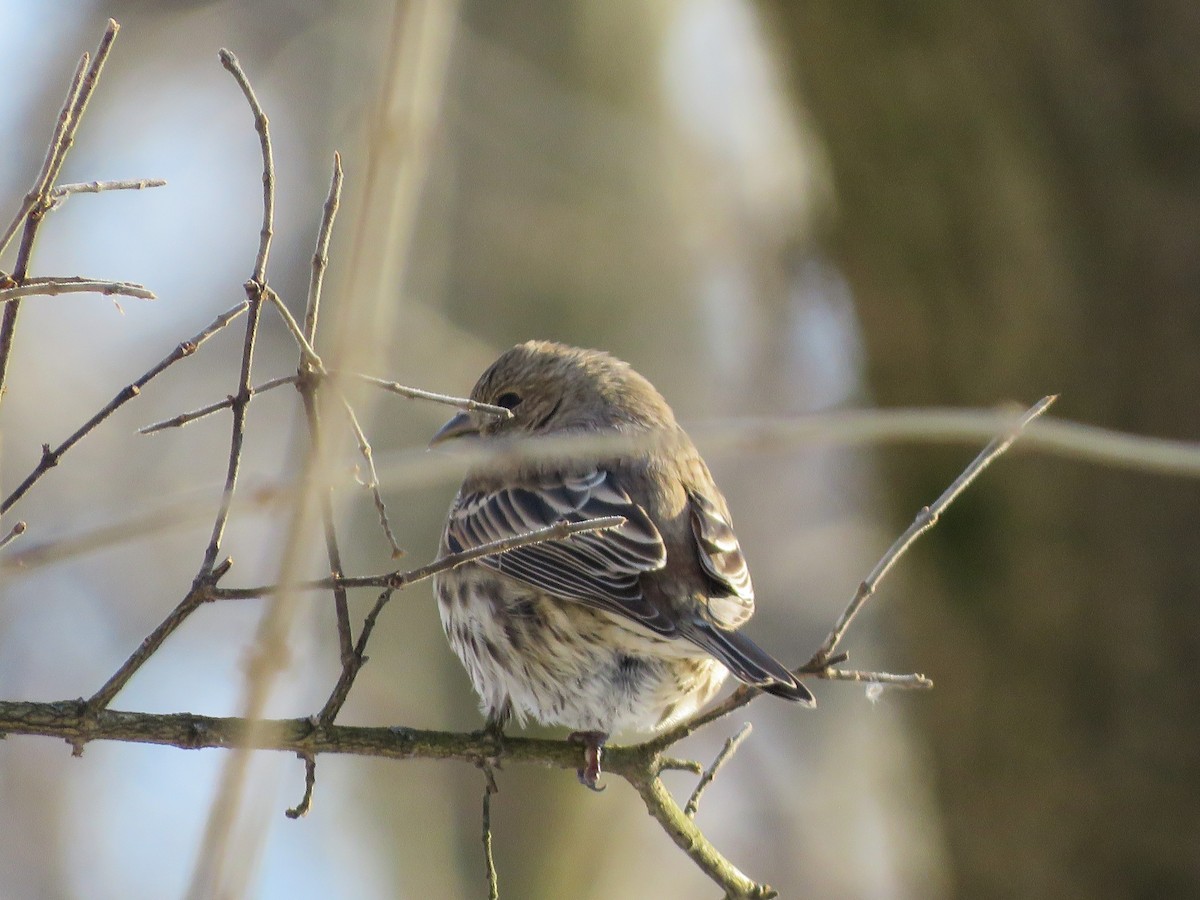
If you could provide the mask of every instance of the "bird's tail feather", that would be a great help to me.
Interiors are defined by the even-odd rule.
[[[721,661],[740,681],[774,695],[812,707],[817,703],[810,691],[781,663],[739,631],[725,630],[706,622],[696,622],[684,631],[685,637]]]

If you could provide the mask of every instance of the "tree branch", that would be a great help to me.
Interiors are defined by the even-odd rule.
[[[11,494],[0,503],[0,515],[8,512],[41,477],[58,464],[64,454],[122,406],[140,394],[143,387],[176,362],[195,353],[203,343],[247,310],[248,304],[243,301],[220,315],[207,326],[191,338],[180,343],[158,363],[120,391],[103,408],[90,418],[71,435],[56,447],[51,448],[49,444],[43,444],[43,453],[38,465]]]
[[[109,281],[80,277],[64,276],[62,277],[50,277],[28,278],[21,284],[9,287],[0,287],[0,303],[6,303],[28,296],[55,296],[71,293],[96,293],[109,296],[114,295],[128,296],[136,299],[155,300],[155,294],[142,285],[130,282]]]
[[[73,144],[75,134],[120,27],[110,18],[92,60],[86,52],[81,58],[62,108],[40,172],[17,215],[0,239],[1,254],[24,222],[24,228],[11,281],[19,287],[27,278],[34,245],[45,214],[51,207],[50,191]],[[4,305],[4,312],[0,322],[0,401],[4,393],[20,304],[19,299]]]

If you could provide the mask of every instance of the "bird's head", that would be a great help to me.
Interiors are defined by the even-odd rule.
[[[471,392],[470,399],[510,410],[510,418],[479,411],[458,413],[435,434],[431,446],[459,437],[514,438],[570,432],[615,430],[630,431],[674,427],[675,421],[669,406],[653,386],[626,363],[602,351],[582,349],[552,342],[530,341],[507,350],[482,375]]]

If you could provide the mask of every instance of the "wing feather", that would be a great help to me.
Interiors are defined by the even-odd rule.
[[[547,527],[562,521],[575,522],[616,515],[627,520],[621,527],[524,547],[478,560],[479,564],[532,585],[540,590],[629,618],[664,636],[673,636],[677,626],[644,597],[639,579],[642,574],[663,568],[667,554],[660,534],[643,509],[613,482],[611,473],[599,468],[577,477],[548,480],[536,485],[461,494],[450,514],[446,531],[446,545],[454,552]]]
[[[718,589],[709,595],[708,611],[714,623],[725,629],[736,629],[750,618],[754,610],[754,592],[747,564],[732,526],[725,513],[708,496],[694,491],[689,494],[692,530],[701,564]]]

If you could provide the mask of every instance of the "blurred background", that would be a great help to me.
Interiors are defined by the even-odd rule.
[[[501,349],[532,336],[602,347],[629,361],[664,392],[685,424],[853,407],[988,406],[1062,392],[1056,415],[1131,432],[1194,440],[1200,436],[1200,18],[1193,3],[798,3],[791,0],[482,0],[1,3],[0,116],[9,137],[0,160],[0,212],[6,222],[33,181],[78,53],[93,48],[109,15],[124,26],[61,180],[166,177],[165,189],[74,197],[45,222],[31,273],[138,280],[159,294],[156,303],[75,295],[25,301],[0,421],[4,493],[118,390],[240,298],[258,246],[260,153],[244,101],[215,55],[225,45],[238,54],[271,117],[280,191],[270,281],[299,312],[334,149],[344,154],[347,192],[333,243],[321,347],[345,366],[433,390],[464,393]],[[968,492],[889,580],[845,642],[856,666],[931,675],[932,694],[885,693],[872,704],[855,685],[819,683],[813,713],[764,699],[678,748],[706,761],[745,719],[756,730],[701,805],[698,822],[736,865],[790,897],[1192,897],[1200,895],[1200,485],[1017,451]],[[69,454],[13,511],[30,531],[0,557],[0,697],[42,701],[90,695],[184,595],[200,563],[225,472],[228,415],[148,438],[135,428],[227,396],[235,387],[241,323],[171,370]],[[479,773],[466,765],[321,758],[313,812],[300,822],[282,816],[302,795],[303,765],[282,754],[258,756],[239,829],[236,896],[484,897]],[[92,743],[81,760],[47,738],[0,740],[0,895],[11,898],[181,896],[190,880],[224,754]],[[761,606],[748,631],[784,660],[805,661],[876,558],[975,453],[961,446],[849,447],[815,443],[734,455],[707,451],[752,566]],[[620,781],[598,797],[582,792],[569,772],[512,767],[502,770],[492,818],[503,898],[717,896]],[[467,680],[445,643],[427,585],[393,600],[340,722],[470,730],[481,724]],[[203,607],[115,700],[117,709],[235,715],[259,602]],[[251,404],[244,481],[224,549],[236,559],[227,586],[269,582],[278,572],[283,509],[272,492],[296,473],[304,427],[294,392],[281,389]],[[458,473],[429,467],[422,448],[448,411],[386,396],[359,398],[400,541],[414,566],[431,558]],[[337,676],[337,642],[327,597],[305,599],[271,715],[315,712]],[[347,571],[376,574],[392,566],[367,493],[339,491]],[[254,381],[293,372],[297,353],[277,319],[266,315]],[[375,598],[352,597],[356,623]]]

